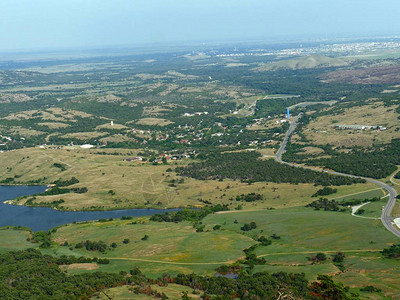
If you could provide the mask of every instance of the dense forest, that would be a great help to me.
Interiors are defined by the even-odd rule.
[[[383,146],[376,146],[369,149],[356,149],[349,153],[338,152],[329,148],[329,146],[323,147],[325,155],[329,155],[331,157],[323,158],[314,157],[311,155],[300,155],[296,152],[305,147],[305,145],[292,144],[288,144],[286,153],[283,156],[283,160],[291,162],[304,163],[315,166],[322,166],[340,172],[354,175],[374,178],[378,179],[386,177],[398,169],[397,167],[400,163],[400,140],[394,139],[389,145]]]
[[[190,164],[185,167],[180,167],[175,170],[182,176],[187,176],[202,180],[213,179],[221,179],[228,178],[251,183],[256,182],[264,181],[280,183],[291,183],[295,184],[302,183],[314,183],[317,185],[329,186],[330,185],[347,185],[359,182],[364,182],[362,179],[350,178],[342,176],[336,176],[314,171],[290,166],[279,163],[273,160],[261,160],[261,154],[254,152],[233,152],[231,153],[213,153],[208,155],[200,162]]]
[[[239,298],[242,299],[328,299],[342,300],[359,299],[356,295],[351,295],[345,287],[340,283],[336,283],[328,276],[320,275],[317,282],[309,284],[304,274],[291,274],[282,272],[271,274],[264,272],[250,274],[242,274],[236,279],[231,279],[223,277],[217,277],[199,276],[195,274],[186,275],[180,274],[177,276],[175,282],[179,284],[189,286],[195,289],[200,289],[204,291],[203,299],[213,299],[218,300]],[[219,295],[214,297],[211,295]]]
[[[24,251],[18,251],[5,253],[0,255],[0,298],[9,300],[16,299],[89,299],[95,292],[108,287],[125,284],[133,281],[133,278],[127,278],[123,275],[117,274],[100,272],[88,273],[80,275],[68,275],[61,271],[59,264],[69,262],[65,260],[58,260],[55,258],[47,255],[43,255],[38,251],[33,249],[29,249]]]
[[[336,283],[328,276],[320,276],[318,282],[310,282],[306,279],[304,274],[292,274],[283,272],[271,274],[265,272],[250,274],[245,272],[240,274],[236,280],[224,277],[215,277],[179,274],[174,278],[165,273],[157,280],[147,278],[136,267],[128,273],[124,272],[116,273],[92,272],[76,275],[68,275],[61,270],[60,265],[66,265],[74,263],[86,263],[90,262],[109,263],[95,259],[81,258],[63,256],[58,258],[41,254],[39,250],[31,249],[22,251],[14,251],[0,254],[0,298],[9,300],[24,299],[89,299],[104,289],[121,285],[129,285],[133,287],[132,292],[148,294],[150,289],[149,285],[157,283],[162,286],[167,286],[169,282],[191,287],[195,290],[203,292],[202,298],[219,300],[236,298],[261,300],[262,299],[278,299],[283,296],[289,299],[359,299],[355,296],[349,295],[348,290],[341,283]],[[167,299],[164,295],[159,294],[160,298]],[[227,268],[220,267],[216,270]]]

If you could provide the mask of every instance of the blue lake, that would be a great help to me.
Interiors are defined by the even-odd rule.
[[[167,211],[177,211],[178,209],[163,210],[161,209],[129,209],[109,211],[59,211],[46,207],[30,207],[14,205],[4,204],[4,201],[13,199],[17,197],[36,194],[44,192],[47,188],[46,186],[0,186],[0,227],[5,226],[26,226],[31,228],[35,231],[44,230],[46,231],[52,228],[63,224],[91,220],[96,220],[104,218],[119,218],[123,216],[130,216],[135,217],[149,215],[153,215],[159,213],[163,213]]]

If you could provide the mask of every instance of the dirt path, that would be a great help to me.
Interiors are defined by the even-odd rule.
[[[286,255],[305,254],[324,253],[335,253],[339,252],[348,253],[360,253],[358,252],[367,253],[378,253],[383,249],[364,249],[360,250],[360,249],[355,250],[351,249],[352,250],[329,250],[309,251],[291,252],[287,252],[273,253],[263,254],[256,257],[262,257],[278,255]]]
[[[45,153],[43,153],[43,156],[46,156],[50,158],[55,161],[59,162],[68,166],[72,168],[73,167],[72,165],[61,160],[55,158]]]
[[[113,257],[103,257],[112,260],[119,260],[134,261],[152,263],[164,264],[173,265],[219,265],[232,264],[238,260],[232,260],[221,262],[177,262],[157,260],[143,259],[135,258]],[[262,257],[278,255],[289,255],[304,254],[327,253],[327,254],[332,253],[336,253],[340,250],[314,250],[316,251],[305,251],[285,252],[269,253],[256,256],[260,258]],[[347,250],[341,250],[339,252],[348,253],[379,253],[382,249],[351,249]]]
[[[178,262],[166,261],[154,260],[142,259],[134,258],[114,257],[103,257],[112,260],[122,260],[135,261],[153,263],[165,264],[174,265],[214,265],[231,264],[235,262],[237,261],[235,260],[231,260],[223,262]]]
[[[376,189],[372,189],[358,192],[345,195],[332,198],[329,198],[329,200],[339,199],[340,198],[344,198],[350,196],[359,194],[371,191],[380,190],[382,190],[382,188],[374,188]],[[385,194],[385,192],[382,193]]]

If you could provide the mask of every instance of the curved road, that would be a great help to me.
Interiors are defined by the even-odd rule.
[[[329,170],[322,170],[306,166],[286,162],[282,160],[282,155],[285,151],[285,149],[290,137],[295,130],[298,122],[302,115],[302,112],[299,115],[293,118],[289,128],[286,134],[282,143],[276,154],[276,160],[281,163],[295,167],[299,167],[316,171],[323,172],[334,175],[339,175],[348,177],[365,179],[368,182],[378,185],[387,191],[389,195],[389,199],[386,205],[382,211],[381,220],[384,226],[392,233],[398,237],[400,237],[400,232],[398,228],[394,225],[392,215],[391,217],[391,212],[396,202],[396,198],[397,194],[396,190],[392,187],[384,183],[374,179],[347,174]]]

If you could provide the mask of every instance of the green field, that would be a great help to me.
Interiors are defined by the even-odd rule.
[[[21,230],[13,229],[14,228],[8,229],[4,227],[0,229],[0,252],[5,252],[11,250],[9,249],[17,250],[21,250],[29,248],[35,248],[38,246],[27,241],[27,238],[31,236],[29,232]]]
[[[106,297],[103,292],[99,296],[95,296],[91,299],[100,299],[109,300],[108,299],[107,296],[112,298],[113,299],[119,299],[124,300],[126,299],[141,300],[158,299],[153,296],[149,296],[142,294],[135,294],[126,286],[108,289],[105,292],[107,295]],[[167,287],[155,285],[151,285],[151,289],[157,291],[161,293],[165,293],[169,299],[181,299],[183,292],[187,292],[190,299],[200,299],[200,296],[192,294],[192,290],[191,288],[174,284],[169,284]]]
[[[357,218],[346,212],[316,211],[310,208],[299,207],[271,210],[224,212],[211,215],[204,219],[205,232],[196,232],[189,223],[162,223],[147,221],[145,217],[138,220],[144,224],[131,224],[133,220],[116,220],[109,222],[89,222],[82,224],[72,224],[60,227],[51,237],[59,245],[42,251],[49,254],[58,255],[65,254],[69,255],[110,258],[110,265],[101,265],[95,270],[118,272],[122,270],[128,271],[137,265],[147,276],[155,278],[164,273],[174,274],[195,272],[199,274],[212,275],[218,265],[231,263],[245,256],[242,250],[256,243],[253,239],[260,235],[269,236],[276,233],[280,238],[268,246],[259,246],[256,250],[257,256],[266,258],[267,264],[256,266],[255,271],[281,272],[304,272],[309,280],[315,280],[318,274],[329,274],[355,290],[369,284],[379,287],[388,295],[394,296],[400,292],[399,286],[394,284],[400,274],[400,261],[384,259],[379,253],[383,248],[398,242],[396,238],[384,228],[379,220]],[[86,239],[96,241],[102,240],[109,244],[113,242],[117,243],[117,247],[103,254],[74,248],[73,245]],[[3,249],[12,249],[18,240],[20,250],[33,245],[25,240],[27,235],[23,232],[9,229],[0,231],[5,239],[13,235],[15,240],[3,245]],[[344,272],[340,271],[330,258],[338,251],[345,253]],[[325,253],[329,259],[325,262],[313,264],[307,259],[319,252]],[[257,228],[247,232],[240,231],[240,226],[251,221],[256,222]],[[67,271],[72,274],[89,272],[85,269],[73,268]],[[222,225],[221,229],[215,232],[211,229],[217,224]],[[127,245],[121,242],[126,238],[131,239]],[[150,238],[144,242],[141,238],[147,234]],[[61,246],[66,240],[71,247]]]
[[[383,259],[379,251],[399,241],[384,228],[379,220],[366,219],[354,217],[348,212],[317,211],[302,206],[268,210],[218,212],[203,219],[204,232],[196,232],[191,223],[162,223],[149,221],[144,217],[136,219],[136,224],[132,224],[132,220],[115,220],[107,222],[90,222],[60,226],[51,238],[56,243],[49,249],[43,249],[42,252],[56,256],[67,255],[108,258],[111,263],[104,265],[98,265],[94,270],[113,272],[128,271],[137,266],[150,278],[156,278],[162,274],[195,273],[212,276],[219,265],[232,263],[244,257],[244,249],[257,243],[254,239],[262,235],[268,237],[275,233],[281,239],[272,239],[272,245],[257,247],[256,254],[266,259],[266,265],[256,265],[255,271],[306,273],[308,280],[315,280],[318,274],[329,274],[357,292],[364,286],[373,285],[383,290],[383,294],[369,297],[361,293],[365,299],[379,299],[384,294],[395,297],[400,291],[399,286],[395,284],[400,274],[400,260]],[[38,247],[25,239],[31,235],[27,232],[4,228],[1,232],[1,251]],[[73,247],[77,243],[84,240],[103,241],[108,245],[115,242],[118,246],[114,249],[109,248],[104,254]],[[339,251],[345,253],[346,257],[343,264],[343,272],[332,262],[332,256]],[[329,259],[321,263],[311,263],[308,258],[322,251]],[[69,274],[91,272],[90,268],[78,265],[67,269]],[[252,221],[256,222],[257,228],[243,233],[240,227]],[[109,292],[122,293],[120,297],[131,296],[137,297],[123,287]],[[377,208],[383,203],[377,202],[366,205]],[[213,231],[214,225],[221,225],[221,230]],[[144,235],[150,236],[147,240],[141,240]],[[127,238],[131,241],[126,244],[122,242]],[[66,240],[70,246],[62,246]]]

